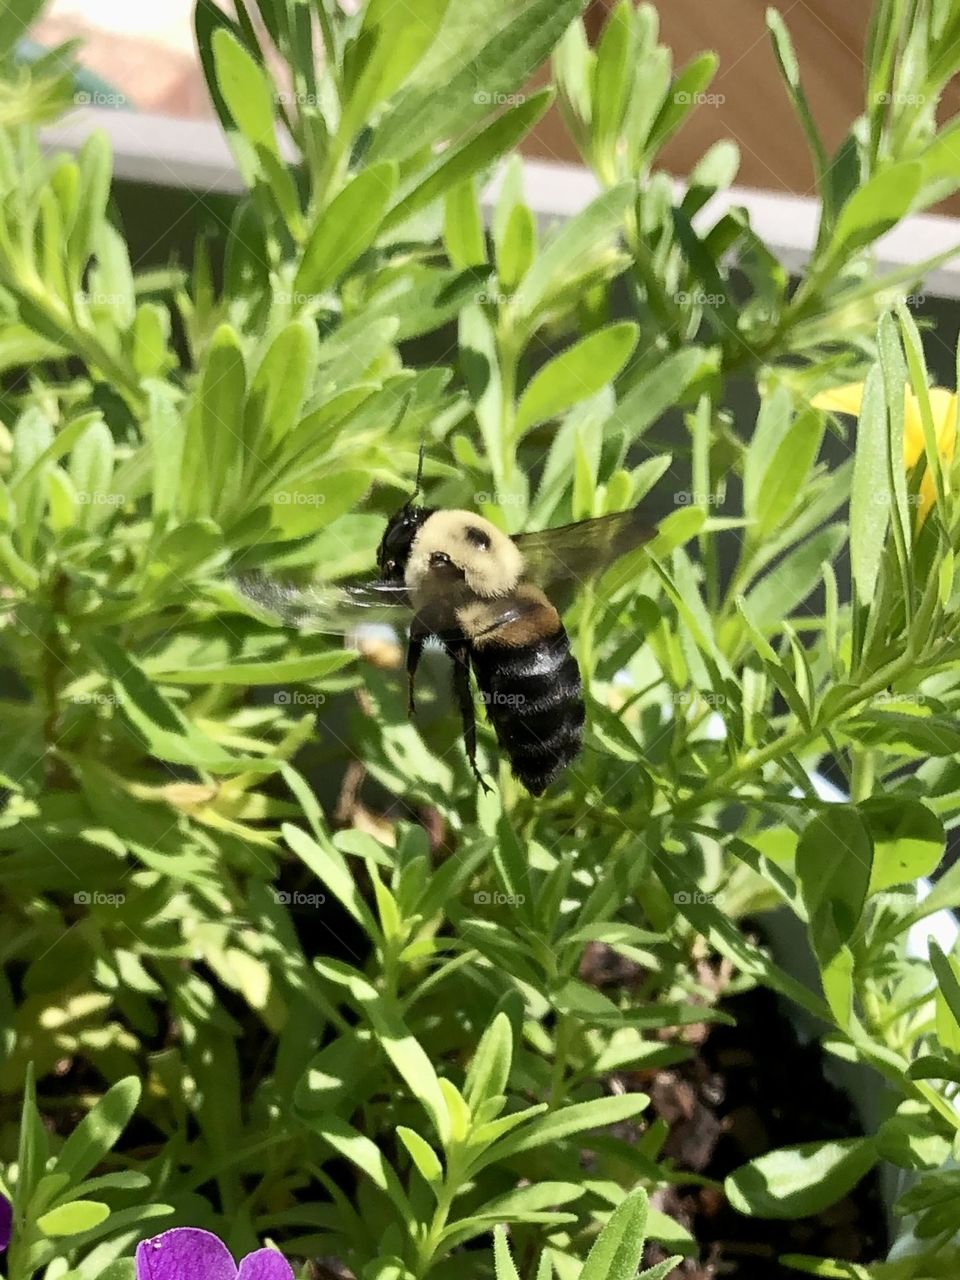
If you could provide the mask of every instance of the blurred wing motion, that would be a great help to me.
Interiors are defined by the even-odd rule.
[[[334,635],[348,635],[359,626],[377,624],[402,627],[409,619],[411,609],[408,592],[402,584],[376,582],[343,586],[296,588],[263,575],[233,580],[238,593],[272,621],[314,633]]]
[[[400,630],[407,628],[412,617],[412,605],[405,585],[377,581],[350,585],[296,588],[263,575],[234,580],[233,585],[241,596],[254,607],[264,620],[316,634],[349,636],[361,627],[384,625]],[[537,607],[536,603],[510,595],[502,598],[502,609],[487,619],[486,631],[516,620]]]
[[[549,597],[558,587],[579,584],[598,574],[629,552],[651,540],[657,533],[656,527],[648,523],[639,508],[541,531],[516,535],[513,540],[524,556],[525,566],[524,578],[540,586]]]

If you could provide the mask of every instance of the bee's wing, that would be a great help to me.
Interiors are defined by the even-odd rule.
[[[258,615],[267,620],[313,633],[333,635],[350,635],[359,627],[378,623],[400,629],[409,626],[413,612],[407,589],[401,584],[374,582],[348,585],[296,588],[263,575],[233,580],[233,587],[246,602],[253,605]],[[485,617],[485,631],[519,619],[537,605],[518,596],[508,595],[499,602],[497,612],[490,611]],[[451,640],[457,636],[445,633]]]
[[[411,606],[406,588],[401,584],[378,582],[349,585],[296,588],[263,575],[234,580],[233,584],[239,595],[272,621],[316,633],[334,635],[348,635],[361,625],[382,624],[401,627],[409,621]]]
[[[521,551],[525,561],[524,577],[539,586],[549,595],[559,588],[585,582],[634,549],[651,540],[657,533],[656,527],[648,522],[639,507],[629,510],[541,531],[516,535],[513,540]]]

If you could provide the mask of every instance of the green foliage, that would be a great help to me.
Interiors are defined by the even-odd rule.
[[[712,221],[707,202],[737,175],[734,144],[711,147],[679,195],[658,164],[663,145],[709,97],[717,59],[705,53],[675,73],[651,6],[615,5],[595,51],[588,47],[577,0],[370,2],[352,17],[331,4],[198,4],[194,25],[212,99],[247,187],[227,227],[198,241],[188,268],[139,273],[111,210],[112,156],[97,133],[72,157],[44,152],[36,129],[66,97],[51,65],[15,70],[10,20],[0,17],[0,1185],[15,1207],[8,1280],[129,1280],[136,1240],[174,1223],[215,1229],[238,1257],[270,1237],[292,1258],[335,1255],[361,1280],[632,1279],[647,1241],[694,1253],[697,1243],[647,1205],[647,1194],[694,1177],[668,1159],[636,1076],[685,1059],[684,1027],[730,1019],[703,977],[705,957],[729,961],[738,989],[763,984],[816,1018],[828,1051],[885,1082],[879,1133],[767,1152],[727,1179],[728,1199],[745,1215],[792,1218],[828,1209],[883,1159],[912,1175],[898,1210],[911,1217],[918,1248],[895,1272],[864,1265],[856,1274],[910,1280],[956,1273],[960,962],[934,948],[921,959],[906,938],[933,910],[960,905],[955,869],[921,902],[915,880],[936,870],[959,815],[960,598],[954,572],[960,539],[955,411],[927,381],[922,336],[900,297],[926,269],[878,277],[870,250],[885,229],[959,187],[954,122],[937,123],[937,100],[960,60],[960,29],[949,4],[879,0],[869,36],[865,110],[834,157],[818,135],[784,19],[771,13],[772,51],[813,153],[822,213],[816,249],[797,287],[739,209]],[[422,440],[430,503],[479,509],[509,530],[546,527],[673,496],[654,541],[581,590],[564,616],[584,675],[588,721],[585,753],[540,802],[521,792],[481,729],[481,757],[499,787],[479,795],[445,698],[427,671],[422,724],[411,725],[391,644],[282,630],[238,597],[229,580],[256,571],[319,586],[371,571],[384,517],[408,497]],[[538,225],[514,150],[553,95],[523,85],[552,52],[559,107],[601,193],[559,227]],[[741,924],[776,906],[802,921],[820,981],[812,991]],[[842,382],[864,383],[855,436],[812,401]],[[638,983],[601,987],[583,966],[587,947],[633,967]],[[828,762],[843,777],[844,803],[825,801],[811,779]],[[506,156],[488,228],[478,192]],[[789,1258],[812,1275],[852,1275],[830,1259]],[[734,409],[736,384],[754,391],[755,410]]]

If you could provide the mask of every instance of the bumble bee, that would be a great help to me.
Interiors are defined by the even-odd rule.
[[[461,713],[466,754],[479,785],[489,789],[476,764],[476,720],[470,674],[472,668],[489,719],[519,781],[535,796],[540,796],[581,751],[585,711],[580,671],[561,619],[550,597],[564,587],[573,587],[655,536],[637,508],[544,531],[508,536],[488,520],[468,510],[447,510],[417,505],[420,471],[413,497],[390,519],[377,551],[379,581],[337,588],[297,590],[263,578],[238,584],[242,592],[290,624],[316,631],[344,632],[369,621],[393,622],[403,610],[410,625],[406,660],[409,715],[415,715],[415,679],[425,642],[433,637],[452,659],[454,691]]]

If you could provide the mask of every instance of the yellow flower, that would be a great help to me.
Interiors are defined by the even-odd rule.
[[[929,393],[939,455],[946,468],[953,461],[956,443],[958,418],[958,395],[944,388],[934,387]],[[911,470],[924,455],[925,446],[921,412],[918,399],[910,388],[905,387],[904,451],[904,467]],[[865,384],[859,383],[842,386],[821,393],[812,400],[814,407],[828,411],[859,416]],[[932,473],[928,468],[922,479],[918,497],[918,527],[922,524],[935,502],[935,485]]]

